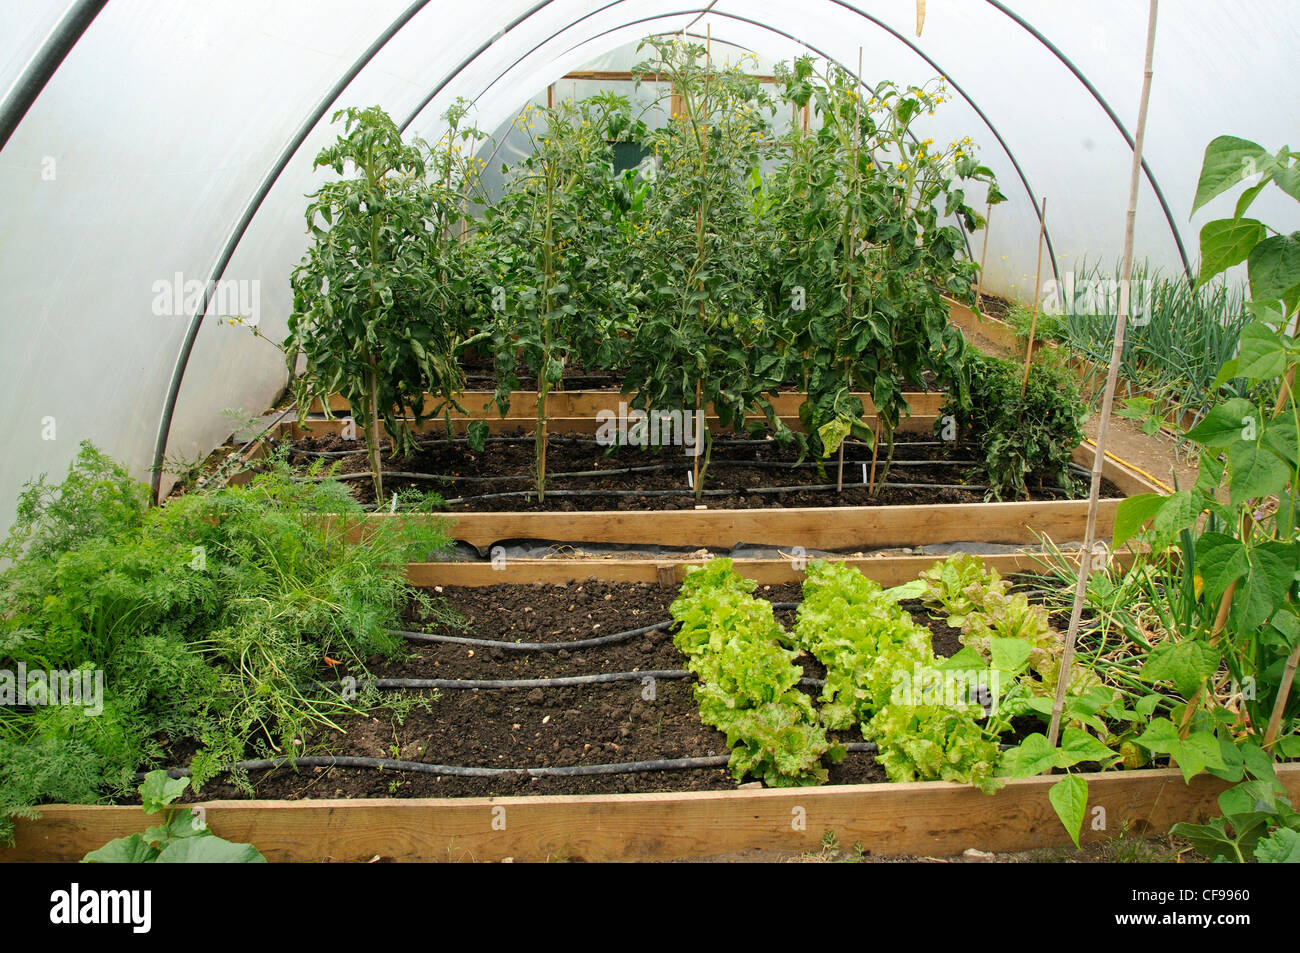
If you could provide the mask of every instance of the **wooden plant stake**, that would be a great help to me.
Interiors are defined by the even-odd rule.
[[[704,439],[704,434],[698,431],[695,435],[696,445],[696,452],[693,456],[692,488],[700,495],[699,483],[700,475],[700,449],[703,445],[699,442]],[[708,424],[707,420],[701,413],[702,381],[697,379],[697,383],[695,401],[696,421],[703,423],[703,428],[707,428]]]
[[[1045,230],[1047,198],[1043,197],[1040,215],[1040,228],[1033,305],[1030,332],[1027,345],[1021,395],[1023,397],[1026,392],[1031,363],[1038,316],[1041,284],[1041,271]]]
[[[875,490],[877,459],[880,436],[880,427],[878,421],[873,430],[873,436],[872,459],[870,474],[869,493],[874,496]]]
[[[1132,160],[1129,198],[1122,261],[1122,279],[1114,342],[1101,409],[1081,558],[1067,636],[1060,664],[1048,735],[1048,743],[1055,747],[1059,739],[1061,719],[1074,656],[1088,579],[1091,567],[1105,448],[1121,359],[1130,298],[1129,282],[1131,277],[1136,209],[1139,191],[1142,154],[1153,70],[1152,66],[1157,18],[1158,0],[1150,0],[1144,71]]]
[[[1288,658],[1278,692],[1263,739],[1263,747],[1268,748],[1274,744],[1280,731],[1281,722],[1285,707],[1291,693],[1298,665],[1300,665],[1300,646],[1296,647]]]
[[[982,300],[983,284],[985,273],[985,265],[987,255],[992,206],[990,202],[986,207],[986,212],[984,232],[980,262],[979,279],[976,289],[977,294],[976,309],[982,316],[983,306]]]
[[[1288,658],[1263,740],[1264,747],[1268,748],[1274,743],[1280,731],[1281,722],[1287,701],[1289,700],[1297,669],[1300,664],[1300,644]],[[1294,399],[1293,392],[1296,367],[1295,361],[1290,361],[1272,415],[1275,420],[1281,413],[1288,398]],[[1292,329],[1293,338],[1300,332],[1300,311],[1297,312]]]

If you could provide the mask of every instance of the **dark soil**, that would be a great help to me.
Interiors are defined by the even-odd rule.
[[[580,362],[572,362],[565,365],[561,381],[555,389],[570,390],[593,389],[620,389],[625,376],[622,372],[598,368],[587,369]],[[493,355],[483,352],[476,352],[466,356],[461,362],[466,378],[465,390],[494,390],[497,382]],[[531,389],[536,387],[536,376],[522,359],[515,363],[514,373],[519,382],[519,389]]]
[[[990,293],[983,293],[980,297],[981,310],[983,314],[996,318],[1002,319],[1009,313],[1012,307],[1012,303],[1006,299]]]
[[[384,484],[389,492],[409,487],[443,494],[451,511],[689,510],[698,503],[688,484],[696,460],[680,448],[601,447],[593,437],[550,436],[547,451],[547,496],[540,503],[533,492],[535,455],[533,440],[492,441],[478,454],[465,442],[431,438],[412,456],[382,455],[385,471],[438,475],[437,480],[411,480],[389,475]],[[727,491],[726,495],[705,495],[701,501],[712,509],[725,509],[961,503],[984,501],[977,449],[965,445],[945,446],[929,436],[898,434],[892,466],[886,470],[883,454],[877,460],[876,479],[882,482],[874,494],[868,484],[872,466],[870,449],[858,442],[846,443],[842,494],[834,490],[840,473],[837,456],[825,461],[820,472],[814,460],[799,461],[796,448],[779,446],[775,441],[716,443],[705,479],[706,491]],[[295,450],[334,452],[357,449],[340,460],[340,475],[368,473],[366,454],[355,442],[330,435],[297,442]],[[1042,500],[1067,498],[1048,481],[1031,481],[1030,499]],[[367,479],[348,481],[360,502],[373,503],[373,488]],[[1103,481],[1103,498],[1123,495],[1108,481]],[[759,492],[779,487],[793,488],[780,492]],[[627,468],[655,468],[619,473]],[[303,453],[299,461],[314,459]]]
[[[398,703],[338,722],[346,735],[329,731],[307,740],[306,753],[396,758],[441,764],[510,767],[590,764],[721,755],[728,753],[725,735],[701,723],[693,696],[694,679],[656,681],[652,699],[646,699],[641,681],[573,687],[496,690],[445,690],[440,693],[385,692]],[[532,642],[565,642],[632,629],[667,620],[676,588],[590,581],[580,584],[443,588],[440,595],[464,620],[463,630],[428,629],[467,637]],[[298,771],[253,772],[249,778],[256,797],[282,799],[349,797],[415,797],[609,793],[735,789],[737,785],[725,768],[572,778],[462,778],[341,768],[309,768]],[[520,679],[611,672],[686,669],[686,659],[674,648],[669,631],[657,631],[625,642],[584,649],[543,653],[413,642],[407,657],[394,661],[372,660],[371,673],[380,678]],[[854,753],[830,769],[830,784],[871,783],[887,780],[871,755]],[[959,649],[958,631],[927,617],[918,604],[907,604],[917,621],[930,627],[936,654],[947,657]],[[201,798],[243,798],[248,793],[223,777],[205,785]],[[761,586],[755,594],[778,603],[801,600],[799,585]],[[808,655],[799,660],[807,677],[824,678],[824,668]],[[777,609],[777,620],[792,629],[795,609]],[[836,741],[862,741],[859,731],[834,733]],[[406,623],[413,628],[425,627],[412,609]]]

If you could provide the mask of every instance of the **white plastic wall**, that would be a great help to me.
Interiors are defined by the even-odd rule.
[[[146,479],[160,415],[189,314],[159,313],[157,283],[205,279],[251,198],[294,132],[367,47],[411,4],[405,0],[208,0],[112,0],[73,49],[0,155],[0,399],[8,411],[0,421],[0,527],[9,524],[18,487],[37,473],[63,471],[81,439],[91,439]],[[328,115],[340,106],[380,104],[417,135],[436,140],[443,111],[459,96],[476,101],[476,124],[495,130],[562,74],[616,54],[647,33],[689,30],[756,50],[766,63],[815,50],[855,68],[861,47],[867,81],[925,82],[940,69],[982,109],[1020,162],[1033,194],[1049,198],[1048,223],[1062,271],[1081,256],[1112,263],[1120,256],[1130,150],[1092,97],[1053,55],[987,0],[928,0],[923,34],[917,38],[915,0],[717,0],[645,0],[497,0],[479,5],[430,0],[359,74],[291,158],[240,243],[224,277],[255,298],[263,332],[281,337],[289,304],[288,275],[305,248],[304,197],[321,180],[311,160],[333,136]],[[1203,146],[1226,132],[1276,147],[1300,140],[1291,72],[1300,42],[1300,8],[1291,0],[1184,0],[1162,4],[1146,153],[1193,260],[1200,223],[1232,210],[1224,198],[1188,221]],[[168,451],[173,458],[195,458],[220,442],[232,429],[222,408],[261,412],[286,380],[280,353],[211,310],[202,324],[177,405]],[[1087,75],[1129,128],[1135,126],[1147,6],[1137,0],[1010,0],[1007,5],[1037,27]],[[1027,297],[1033,278],[1038,226],[1030,196],[989,127],[961,97],[925,131],[938,142],[971,134],[1011,200],[993,211],[986,284],[995,291]],[[9,90],[69,6],[68,0],[0,4],[0,90]],[[1181,268],[1169,228],[1145,182],[1138,215],[1138,254],[1169,271]],[[1266,195],[1256,207],[1261,218],[1287,231],[1300,227],[1294,204]],[[876,18],[933,58],[933,65],[860,12]]]

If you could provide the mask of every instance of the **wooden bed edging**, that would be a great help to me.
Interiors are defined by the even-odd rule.
[[[950,322],[964,332],[976,332],[1023,359],[1024,346],[1011,324],[991,315],[978,315],[971,309],[955,301],[950,301]],[[1065,353],[1064,363],[1075,377],[1081,390],[1091,390],[1084,398],[1093,398],[1100,391],[1097,376],[1104,382],[1107,368],[1052,341],[1035,343],[1035,363],[1039,362],[1043,353]],[[1190,429],[1196,422],[1195,415],[1189,411],[1181,412],[1175,407],[1165,407],[1162,396],[1122,378],[1119,382],[1123,397],[1152,399],[1160,409],[1167,427],[1176,430]]]
[[[435,516],[373,514],[349,527],[350,539],[363,538],[366,522],[378,520],[447,519],[449,535],[487,555],[494,544],[507,540],[541,540],[568,543],[597,543],[729,548],[743,544],[825,550],[873,549],[965,541],[1023,545],[1037,543],[1041,535],[1062,542],[1082,539],[1088,500],[918,505],[626,511],[456,512]],[[1102,470],[1124,493],[1159,492],[1146,479],[1107,459]],[[1099,539],[1111,535],[1118,499],[1100,501],[1097,529]],[[1090,468],[1095,455],[1092,447],[1082,446],[1073,453],[1076,461]]]
[[[540,540],[574,544],[595,543],[730,548],[744,544],[811,550],[877,549],[965,541],[1023,545],[1037,543],[1036,533],[1061,542],[1082,539],[1087,500],[861,507],[824,507],[735,510],[698,510],[550,512],[461,512],[440,516],[374,514],[353,522],[348,529],[349,540],[364,539],[367,523],[380,520],[447,520],[447,535],[473,546],[486,557],[494,544],[508,540]],[[1097,535],[1100,539],[1111,535],[1118,500],[1103,500],[1098,509]]]
[[[316,437],[341,435],[348,425],[344,418],[336,417],[332,419],[311,418],[300,425],[293,418],[280,422],[271,431],[272,436],[294,440]],[[565,435],[595,436],[604,424],[593,416],[553,417],[547,420],[548,434]],[[537,417],[515,416],[503,418],[492,416],[482,418],[490,434],[512,434],[517,432],[527,436],[535,433]],[[919,414],[902,418],[896,433],[921,435],[933,433],[937,415]],[[420,425],[412,427],[412,433],[418,436],[446,434],[446,422],[441,418],[429,418]],[[476,418],[454,417],[450,420],[452,432],[460,437],[467,433],[469,424]],[[804,432],[803,423],[796,416],[781,416],[779,420],[793,431]],[[707,417],[707,425],[716,435],[720,434],[718,417]],[[748,423],[761,423],[766,419],[758,415],[747,415]],[[869,415],[862,420],[871,427],[877,418]]]
[[[629,405],[634,394],[611,389],[582,389],[569,391],[551,390],[547,396],[546,407],[550,418],[594,417],[602,410],[617,411],[620,402]],[[471,390],[456,394],[457,400],[470,414],[471,419],[479,417],[496,418],[500,416],[493,401],[494,391]],[[912,414],[922,416],[936,416],[946,397],[944,393],[908,391],[902,395]],[[519,390],[509,394],[508,417],[536,419],[537,391]],[[799,408],[805,396],[802,392],[788,391],[768,396],[771,407],[778,416],[798,418]],[[345,414],[350,411],[350,402],[338,395],[331,395],[328,404],[333,415]],[[870,393],[854,392],[864,405],[864,416],[870,417],[876,414]],[[309,414],[324,413],[324,402],[316,398],[309,405]],[[438,406],[438,400],[425,394],[425,407],[431,410]],[[467,416],[451,408],[452,419]],[[711,404],[705,408],[709,417],[716,417]]]
[[[513,559],[490,562],[462,562],[407,563],[407,581],[419,587],[448,586],[481,587],[508,584],[565,584],[594,579],[605,582],[679,584],[688,566],[704,564],[701,558],[630,559],[593,556]],[[946,558],[947,554],[850,557],[834,556],[828,559],[851,566],[887,588],[917,579],[919,573]],[[763,585],[798,583],[804,579],[804,570],[796,567],[792,558],[733,558],[734,571]],[[1043,570],[1044,554],[1027,551],[1016,553],[980,554],[986,566],[1004,575]],[[1113,555],[1114,560],[1129,566],[1133,555],[1127,551]],[[1063,553],[1064,558],[1077,567],[1080,554],[1076,551]]]
[[[859,844],[872,854],[953,855],[969,848],[1003,851],[1065,846],[1070,842],[1048,800],[1048,790],[1059,778],[1043,777],[1011,782],[996,795],[988,796],[969,786],[940,782],[677,793],[480,798],[269,801],[206,801],[206,822],[220,837],[253,844],[271,861],[366,861],[377,855],[403,861],[515,860],[656,861],[717,856],[751,850],[810,852],[819,849],[824,831],[833,831],[841,844]],[[1186,785],[1177,769],[1149,769],[1087,774],[1090,796],[1081,839],[1093,843],[1125,832],[1139,836],[1163,835],[1177,821],[1200,821],[1217,814],[1216,799],[1227,783],[1204,775]],[[55,805],[41,808],[41,819],[16,821],[16,845],[0,851],[0,861],[74,861],[113,838],[144,830],[158,820],[135,807]],[[1280,766],[1277,773],[1293,800],[1300,796],[1300,763]]]

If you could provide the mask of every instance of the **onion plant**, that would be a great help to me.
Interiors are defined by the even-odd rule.
[[[1250,319],[1243,290],[1222,280],[1196,288],[1182,275],[1164,275],[1144,263],[1133,266],[1131,313],[1137,318],[1126,332],[1120,375],[1124,380],[1154,393],[1159,403],[1193,413],[1198,420],[1220,396],[1246,396],[1246,382],[1240,378],[1214,385],[1219,369],[1237,353],[1242,329]],[[1119,268],[1109,271],[1084,260],[1075,271],[1074,287],[1088,292],[1076,291],[1071,302],[1063,302],[1058,321],[1060,338],[1093,363],[1094,385],[1103,377],[1110,357],[1118,305]]]

